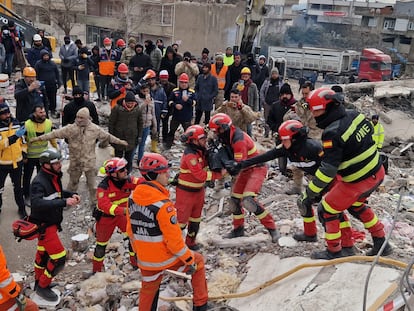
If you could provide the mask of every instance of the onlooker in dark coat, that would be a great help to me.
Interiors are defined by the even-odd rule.
[[[77,112],[82,108],[86,107],[89,111],[92,122],[99,125],[99,119],[97,111],[95,106],[92,102],[85,100],[84,96],[84,92],[82,90],[79,86],[74,86],[72,93],[73,100],[66,105],[63,110],[62,121],[62,126],[69,124],[73,124],[75,121]]]
[[[240,79],[241,75],[240,73],[243,66],[241,62],[241,56],[240,52],[235,52],[233,56],[234,56],[234,62],[230,67],[229,65],[226,77],[225,93],[224,98],[227,100],[231,99],[230,98],[230,91],[232,90],[234,83],[238,82]]]
[[[54,62],[50,60],[50,55],[48,50],[44,49],[40,53],[41,59],[36,63],[35,68],[37,75],[37,79],[40,81],[44,81],[45,87],[46,92],[49,103],[49,108],[51,113],[54,118],[59,117],[58,113],[56,111],[56,98],[57,90],[61,85],[58,68]]]
[[[41,60],[41,51],[43,50],[50,51],[42,44],[42,40],[40,35],[36,33],[33,37],[33,45],[27,52],[27,60],[32,68],[36,66],[34,65],[38,62],[37,61]]]
[[[145,53],[150,56],[150,58],[152,66],[155,71],[159,72],[160,68],[161,61],[162,57],[162,53],[160,49],[150,40],[146,40],[144,44],[145,44]]]
[[[83,91],[87,91],[89,93],[90,84],[89,81],[89,76],[90,72],[94,70],[94,64],[92,60],[88,57],[88,50],[86,47],[82,47],[79,51],[79,57],[76,59],[75,64],[75,68],[77,75],[77,82],[78,86],[80,86]]]
[[[69,36],[64,36],[64,43],[61,47],[59,52],[59,56],[61,59],[62,82],[63,84],[65,93],[67,93],[67,82],[69,76],[73,87],[75,83],[73,66],[75,61],[78,56],[78,51],[77,47],[73,41],[72,42]]]
[[[264,82],[269,76],[269,69],[267,65],[266,64],[266,58],[264,55],[260,55],[259,58],[258,70],[258,74],[256,76],[253,80],[253,81],[257,86],[259,90],[260,90]]]
[[[291,110],[296,102],[293,93],[289,84],[285,83],[280,89],[280,96],[279,101],[272,104],[271,110],[268,117],[267,122],[270,128],[273,132],[277,132],[280,126],[284,120],[283,119],[284,115]]]
[[[217,78],[210,73],[211,67],[211,63],[207,62],[202,65],[202,74],[199,75],[197,79],[195,88],[197,101],[196,107],[196,111],[195,124],[199,124],[204,111],[205,118],[203,123],[207,125],[210,119],[210,115],[213,108],[214,100],[218,93],[218,85]]]
[[[43,46],[47,48],[50,51],[52,51],[52,47],[50,41],[47,37],[44,36],[44,30],[40,29],[39,28],[38,33],[41,37],[42,38],[42,42]]]
[[[92,49],[92,54],[90,57],[91,62],[92,60],[93,65],[93,69],[94,80],[96,88],[96,92],[98,96],[99,97],[95,100],[97,101],[101,101],[101,93],[102,95],[101,87],[99,70],[100,54],[99,47],[95,45]]]
[[[130,59],[129,67],[133,74],[132,81],[136,84],[143,78],[148,69],[152,69],[152,65],[151,60],[149,55],[143,53],[143,45],[138,43],[135,47],[135,49],[136,55],[132,57],[131,61]]]
[[[177,55],[173,48],[171,46],[167,46],[165,54],[161,61],[160,67],[160,71],[165,70],[167,70],[169,75],[168,80],[170,82],[174,84],[178,83],[177,82],[177,76],[175,73],[175,69],[176,65],[182,60]]]

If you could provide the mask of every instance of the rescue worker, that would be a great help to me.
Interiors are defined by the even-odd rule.
[[[112,48],[112,40],[106,36],[103,41],[104,48],[100,51],[100,60],[98,64],[99,68],[99,73],[101,81],[100,82],[102,97],[102,99],[105,99],[105,95],[109,98],[109,88],[111,84],[111,81],[115,73],[115,67],[116,63],[119,59],[116,50]]]
[[[369,257],[377,254],[385,241],[385,235],[384,226],[370,207],[366,205],[366,201],[369,196],[381,183],[384,177],[384,170],[375,144],[372,138],[373,128],[363,115],[353,110],[348,110],[336,99],[335,92],[328,88],[320,88],[311,92],[307,99],[310,108],[319,128],[323,129],[322,138],[322,143],[324,150],[324,155],[320,166],[316,172],[314,178],[309,184],[298,200],[299,208],[306,209],[319,197],[324,189],[337,177],[337,181],[325,194],[318,206],[318,214],[320,221],[324,226],[327,249],[322,251],[316,251],[311,254],[312,259],[331,259],[346,256],[342,251],[340,224],[340,215],[346,210],[364,223],[364,227],[370,232],[373,238],[373,248],[366,253]],[[389,255],[392,251],[391,245],[387,244],[382,255]]]
[[[120,139],[110,134],[97,125],[91,122],[88,108],[84,107],[79,110],[76,115],[75,123],[67,125],[50,133],[31,138],[31,142],[40,141],[46,141],[54,138],[67,139],[68,143],[70,158],[70,162],[68,170],[70,176],[68,186],[68,190],[73,191],[77,191],[79,180],[83,173],[86,177],[91,207],[96,206],[96,174],[97,176],[95,147],[97,139],[103,143],[112,143],[124,145],[129,145],[126,141]]]
[[[133,81],[130,79],[128,77],[129,70],[127,64],[121,63],[118,67],[118,75],[113,79],[108,87],[108,96],[111,100],[111,108],[115,107],[118,101],[126,96],[127,91],[133,91],[134,86],[133,85]]]
[[[6,257],[0,244],[0,310],[15,311],[38,311],[39,309],[37,305],[31,300],[25,297],[22,289],[18,283],[14,279],[7,267]]]
[[[214,109],[218,109],[223,104],[224,98],[225,86],[226,80],[226,76],[228,68],[223,62],[223,54],[219,53],[217,53],[215,57],[215,63],[211,64],[211,74],[216,77],[216,78],[218,82],[218,93],[215,99],[214,104]]]
[[[181,125],[185,131],[191,124],[193,116],[193,107],[195,104],[196,95],[194,90],[189,87],[189,83],[190,79],[186,73],[183,73],[179,76],[178,81],[179,83],[178,88],[174,89],[169,99],[169,106],[173,108],[172,117],[170,124],[170,128],[167,139],[166,145],[168,149],[172,146],[174,140],[176,129]]]
[[[178,222],[182,230],[186,229],[188,224],[188,229],[186,237],[186,244],[192,250],[197,250],[200,248],[196,241],[196,237],[200,227],[202,209],[204,205],[205,193],[205,184],[207,182],[221,178],[223,174],[219,172],[211,172],[208,167],[206,143],[207,143],[207,135],[203,127],[199,125],[191,125],[181,137],[182,142],[187,143],[180,163],[180,171],[176,188],[176,203]]]
[[[40,170],[39,156],[48,149],[49,141],[37,142],[30,142],[32,138],[37,137],[35,136],[52,132],[53,127],[52,122],[46,116],[46,112],[44,106],[35,106],[34,110],[30,118],[25,123],[27,147],[27,155],[24,162],[23,177],[23,190],[26,206],[30,206],[30,183],[35,166],[38,173]],[[50,140],[50,142],[55,149],[59,149],[55,138]]]
[[[52,280],[64,267],[66,259],[66,251],[58,235],[58,231],[62,230],[61,224],[63,219],[63,208],[67,206],[75,206],[80,203],[80,196],[73,192],[63,190],[61,180],[62,176],[61,167],[61,154],[52,150],[47,150],[40,155],[39,160],[41,166],[41,170],[34,179],[31,185],[31,213],[29,218],[30,222],[37,224],[40,227],[34,267],[35,269],[35,289],[37,294],[44,299],[48,301],[57,301],[59,296],[51,289],[50,285]]]
[[[94,215],[96,219],[96,245],[93,258],[93,273],[101,272],[104,264],[105,251],[111,237],[115,228],[119,228],[124,235],[126,240],[128,237],[126,233],[126,218],[128,198],[138,183],[140,179],[128,175],[127,166],[127,161],[123,158],[115,157],[105,162],[104,167],[106,175],[104,179],[99,183],[96,194],[97,198],[97,206]],[[133,267],[137,267],[136,258],[131,245],[128,239],[129,247],[130,262]]]
[[[280,236],[272,216],[255,198],[258,194],[267,175],[267,169],[265,165],[257,165],[257,166],[243,170],[236,176],[232,188],[231,197],[229,201],[230,207],[233,214],[233,230],[225,238],[232,238],[244,236],[244,209],[246,209],[255,215],[270,233],[273,243],[277,243]],[[231,149],[235,162],[240,162],[244,160],[249,159],[259,154],[256,148],[254,141],[244,132],[233,125],[229,116],[222,113],[218,113],[212,117],[209,123],[209,127],[212,132],[217,135],[221,143]]]
[[[22,186],[22,177],[23,161],[27,147],[23,137],[26,131],[24,126],[21,127],[17,119],[12,116],[8,105],[4,102],[0,104],[0,190],[0,214],[3,203],[2,197],[4,190],[5,180],[9,174],[12,182],[15,201],[18,207],[18,212],[20,217],[23,218],[27,216],[25,208]]]
[[[142,284],[139,296],[139,311],[152,311],[157,309],[159,289],[163,276],[164,270],[169,269],[187,273],[192,275],[191,281],[193,290],[193,311],[206,311],[208,296],[204,259],[201,254],[189,250],[185,244],[181,234],[181,230],[177,222],[177,216],[175,207],[169,196],[167,188],[169,177],[169,164],[163,156],[155,153],[146,153],[140,163],[139,169],[146,181],[138,184],[129,201],[127,217],[127,230],[137,256],[137,260],[142,276]]]
[[[250,124],[259,117],[257,115],[248,105],[243,104],[242,99],[241,101],[240,91],[236,89],[233,89],[230,94],[230,100],[223,103],[223,105],[216,110],[215,113],[224,113],[228,115],[231,119],[234,126],[241,129],[241,130],[246,132],[248,124]]]
[[[313,176],[320,165],[323,154],[323,149],[319,140],[315,140],[308,137],[308,128],[299,121],[295,120],[289,120],[282,123],[278,131],[279,137],[281,141],[281,145],[275,147],[267,152],[246,160],[242,161],[238,163],[234,162],[229,166],[226,167],[231,175],[237,175],[240,170],[275,159],[279,157],[286,157],[290,160],[292,165],[302,172],[304,171]],[[303,219],[303,224],[304,230],[294,234],[293,238],[298,241],[313,242],[317,242],[317,231],[316,220],[312,206],[307,206],[306,210],[299,210]],[[343,252],[348,256],[355,255],[354,243],[352,237],[349,220],[344,213],[341,217],[341,225]]]
[[[383,146],[384,140],[384,130],[383,126],[379,121],[379,115],[372,115],[371,122],[374,129],[373,138],[374,141],[377,147],[377,151],[381,151]]]
[[[126,48],[126,44],[124,40],[121,38],[119,38],[116,42],[116,46],[115,50],[117,54],[117,62],[119,62],[121,58],[123,50]]]

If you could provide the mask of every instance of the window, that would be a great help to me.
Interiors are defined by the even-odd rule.
[[[110,17],[112,17],[114,12],[114,9],[112,4],[107,4],[105,10],[105,16]]]
[[[383,27],[384,29],[393,30],[395,26],[395,20],[387,19],[389,20],[385,20],[384,23],[384,27]]]
[[[414,30],[414,22],[408,22],[407,30]]]

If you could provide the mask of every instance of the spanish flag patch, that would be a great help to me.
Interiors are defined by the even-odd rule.
[[[332,140],[326,140],[325,142],[324,140],[322,144],[324,149],[330,148],[334,147],[333,146]]]

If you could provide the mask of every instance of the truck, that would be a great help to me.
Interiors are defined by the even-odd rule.
[[[362,50],[362,54],[360,58],[358,76],[358,81],[363,82],[386,81],[391,79],[391,68],[392,62],[390,56],[377,49],[373,48],[367,48]]]
[[[322,74],[326,83],[348,83],[356,74],[357,76],[358,69],[357,65],[360,57],[360,53],[353,50],[339,50],[323,48],[307,47],[300,48],[288,47],[270,46],[268,50],[269,63],[275,63],[277,59],[286,59],[287,62],[286,67],[287,67],[286,71],[287,77],[296,79],[312,77]]]

